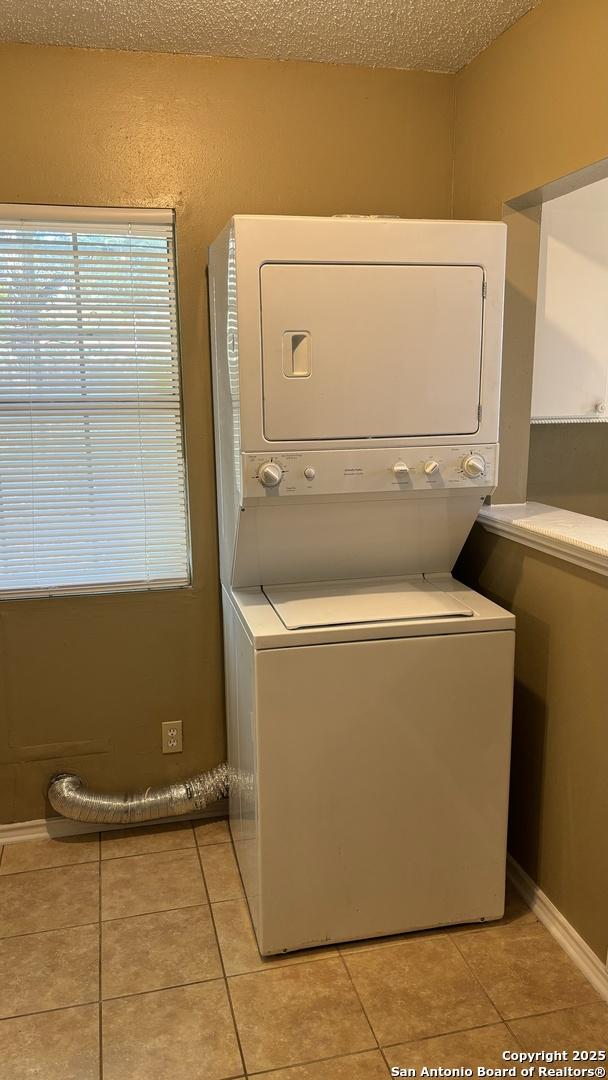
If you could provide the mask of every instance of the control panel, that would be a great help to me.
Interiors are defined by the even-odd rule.
[[[244,498],[261,498],[265,497],[384,493],[401,494],[477,488],[487,491],[494,489],[498,451],[497,444],[464,446],[366,449],[360,450],[299,451],[271,454],[242,454]]]

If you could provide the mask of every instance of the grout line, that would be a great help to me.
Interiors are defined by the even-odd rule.
[[[448,927],[442,927],[437,928],[433,927],[428,930],[422,930],[406,931],[402,934],[396,935],[380,935],[374,938],[363,938],[333,943],[342,956],[358,955],[368,952],[389,949],[419,941],[444,938],[449,936]]]
[[[536,929],[539,924],[539,920],[530,920],[519,922],[515,919],[510,922],[505,922],[501,920],[493,922],[489,921],[476,929],[460,929],[460,924],[456,927],[447,928],[449,937],[454,940],[473,936],[477,936],[481,934],[490,935],[497,932],[507,931],[520,932],[528,931]]]
[[[14,940],[21,940],[24,938],[45,935],[43,934],[61,933],[67,930],[84,928],[92,926],[98,926],[98,920],[89,922],[56,927],[40,930],[27,931],[23,933],[0,937],[0,944],[4,942],[10,942]]]
[[[13,940],[37,934],[45,933],[60,930],[75,929],[82,926],[98,925],[98,920],[87,920],[79,923],[70,923],[65,925],[45,927],[41,929],[33,930],[32,929],[13,934],[4,934],[0,936],[0,942]]]
[[[241,895],[235,899],[240,899],[245,901],[246,906],[257,948],[257,939],[255,936],[255,930],[253,924],[253,919],[246,890],[245,885],[236,851],[233,837],[229,826],[230,843],[232,850],[232,854],[238,876],[241,886]],[[219,903],[229,901],[216,901]]]
[[[54,1013],[60,1013],[83,1008],[87,1008],[91,1006],[96,1006],[99,1010],[99,1002],[94,999],[90,1001],[68,1004],[70,1005],[56,1007],[51,1009],[39,1010],[33,1012],[21,1013],[15,1016],[8,1016],[0,1018],[0,1026],[13,1020],[18,1020],[35,1016],[45,1016]]]
[[[390,1067],[386,1053],[384,1047],[380,1047],[380,1051],[383,1061],[386,1065],[387,1069],[390,1074]]]
[[[204,845],[198,848],[199,856],[199,860],[202,868],[210,904],[226,902],[243,899],[246,901],[246,897],[245,888],[233,843],[230,841],[219,844],[213,845]],[[237,875],[240,884],[241,892],[233,896],[223,896],[217,900],[211,900],[211,896],[206,881],[204,867],[204,852],[213,847],[230,847],[232,858]]]
[[[0,874],[0,882],[6,879],[21,876],[27,873],[37,873],[45,871],[56,870],[75,869],[80,867],[89,866],[100,861],[99,854],[89,859],[69,863],[63,863],[55,865],[34,867],[21,870],[11,871]]]
[[[599,1000],[582,1003],[572,1006],[563,1006],[558,1009],[545,1010],[543,1013],[533,1013],[507,1019],[503,1020],[511,1035],[522,1049],[530,1049],[530,1047],[525,1045],[512,1029],[511,1024],[519,1020],[532,1019],[539,1019],[545,1016],[550,1016],[555,1015],[561,1012],[568,1012],[574,1009],[583,1008],[587,1008],[591,1005],[596,1004],[604,1004],[600,997]]]
[[[0,875],[2,878],[9,877],[16,877],[17,874],[35,874],[40,870],[58,870],[63,869],[67,866],[86,866],[92,863],[98,863],[100,860],[100,833],[83,833],[82,838],[86,837],[86,841],[90,841],[93,847],[94,837],[96,837],[97,849],[97,854],[91,859],[83,859],[76,862],[66,863],[57,863],[50,866],[31,866],[23,870],[9,870],[9,873]],[[34,839],[26,840],[16,840],[12,841],[10,847],[12,848],[23,843],[34,843],[38,840],[67,840],[72,838],[68,836],[63,837],[47,837],[41,836]],[[3,847],[0,844],[0,865],[1,867],[4,852],[9,846],[7,842]]]
[[[323,963],[333,962],[341,959],[336,952],[326,956],[302,960],[298,963],[288,964],[272,964],[273,957],[287,956],[291,954],[271,954],[268,959],[271,964],[268,968],[259,968],[227,975],[227,979],[229,983],[233,981],[270,974],[278,973],[290,967],[296,967],[300,968]],[[266,958],[261,957],[262,960]]]
[[[213,982],[220,983],[225,981],[221,975],[217,975],[206,979],[197,979],[189,982],[157,987],[125,994],[104,998],[101,1004],[130,1000],[136,998],[149,996],[155,994],[162,994],[170,991],[174,989],[183,989],[195,986],[205,986]]]
[[[500,1011],[483,983],[463,953],[457,942],[457,938],[467,936],[462,934],[458,934],[453,936],[448,935],[449,939],[471,975],[476,983],[478,984],[486,998],[501,1020],[504,1019]]]
[[[211,908],[210,904],[206,902],[196,904],[182,905],[177,907],[156,909],[122,916],[114,916],[110,918],[98,920],[90,920],[79,923],[48,927],[41,929],[24,931],[19,933],[0,936],[0,942],[41,934],[94,925],[104,924],[158,914],[182,910],[191,910],[197,908]]]
[[[141,918],[170,913],[171,912],[185,910],[195,910],[200,908],[202,910],[208,910],[210,906],[205,899],[205,902],[174,907],[168,909],[166,908],[159,909],[121,916],[115,916],[101,920],[103,926],[115,922],[123,922]]]
[[[506,1025],[504,1021],[499,1017],[485,1024],[478,1024],[473,1027],[468,1027],[438,1031],[432,1034],[403,1039],[393,1043],[382,1044],[381,1051],[389,1050],[402,1045],[407,1046],[411,1044],[465,1033],[475,1031],[485,1030],[493,1027]]]
[[[242,895],[237,896],[239,897],[227,898],[219,900],[210,901],[210,907],[219,906],[228,903],[243,902],[247,905],[246,897]]]
[[[521,1041],[516,1035],[512,1029],[510,1024],[508,1021],[504,1021],[505,1025],[511,1036],[514,1040],[518,1047],[519,1047],[523,1050],[527,1049]]]
[[[152,851],[132,852],[127,852],[121,855],[102,857],[100,861],[104,864],[121,861],[126,859],[145,858],[154,858],[173,855],[182,855],[187,852],[193,852],[197,850],[196,843],[179,847],[164,848]]]
[[[207,905],[200,903],[178,905],[168,908],[157,908],[149,910],[131,913],[124,915],[119,915],[108,918],[102,919],[102,923],[106,923],[118,921],[125,919],[164,913],[165,912],[181,910],[188,910],[201,907],[210,906],[208,903]]]
[[[468,969],[479,984],[503,1023],[507,1024],[509,1019],[513,1020],[526,1018],[531,1016],[546,1015],[559,1012],[566,1008],[577,1006],[561,1006],[555,1009],[546,1010],[542,1013],[534,1012],[528,1012],[516,1017],[506,1018],[498,1005],[492,998],[490,993],[477,975],[458,943],[461,938],[469,936],[468,934],[459,933],[453,935],[449,935],[450,939],[457,949]],[[525,935],[527,928],[541,926],[539,919],[534,923],[525,923],[521,924],[520,928]],[[514,927],[517,931],[517,922],[511,922],[494,928],[499,929],[509,928]],[[590,988],[597,997],[591,983],[589,983]],[[588,1004],[592,1002],[582,1002],[579,1004]]]
[[[569,1011],[574,1008],[587,1008],[597,1002],[589,1002],[574,1006],[569,1006],[540,1013],[527,1014],[521,1017],[513,1018],[509,1021],[500,1019],[481,1025],[438,1032],[431,1035],[419,1036],[412,1039],[403,1039],[393,1043],[378,1045],[380,1053],[398,1046],[459,1034],[466,1032],[482,1030],[495,1026],[505,1025],[514,1039],[522,1049],[526,1049],[511,1029],[511,1022],[521,1019],[538,1018]],[[29,1017],[67,1011],[100,1004],[93,998],[89,1001],[75,1003],[50,1009],[38,1010],[0,1018],[0,1023]],[[106,999],[106,1001],[124,1000],[130,998],[146,996],[172,989],[179,989],[184,986],[203,985],[209,982],[225,982],[221,976],[199,981],[167,987],[162,987]],[[363,1054],[376,1052],[376,1048],[370,1047],[363,1050],[354,1051],[350,1053],[333,1055],[327,1058],[312,1059],[295,1063],[296,1066],[331,1060],[339,1060],[345,1057],[352,1057]],[[259,1070],[260,1074],[276,1071],[276,1065],[269,1069]]]
[[[575,1005],[564,1006],[554,1009],[547,1009],[538,1013],[528,1013],[515,1017],[511,1017],[503,1022],[507,1024],[523,1019],[536,1018],[553,1015],[560,1012],[568,1011],[572,1009],[587,1008],[593,1005],[601,1005],[606,1006],[606,1003],[597,994],[595,999],[585,1002],[581,1002]]]
[[[338,957],[342,964],[345,970],[357,1000],[359,1002],[361,1009],[369,1027],[377,1048],[380,1049],[380,1045],[374,1029],[361,998],[356,987],[354,980],[344,957],[338,950]]]
[[[245,898],[242,894],[238,894],[233,896],[225,896],[220,900],[216,900],[210,901],[210,906],[226,903],[232,903],[245,900]]]
[[[366,1049],[337,1054],[327,1057],[315,1058],[297,1062],[287,1066],[283,1065],[278,1067],[279,1072],[299,1069],[320,1063],[335,1061],[342,1061],[351,1058],[368,1054],[375,1054],[379,1052],[382,1059],[382,1050],[371,1047]],[[259,1076],[266,1076],[277,1071],[276,1065],[268,1069],[263,1069],[246,1075],[250,1080],[254,1080]]]
[[[101,1004],[109,1002],[118,1001],[148,995],[154,993],[161,993],[167,990],[179,989],[195,985],[202,985],[211,982],[219,982],[223,981],[223,977],[220,973],[206,977],[191,979],[183,982],[175,983],[138,990],[120,994],[114,994],[106,996],[101,999]]]
[[[197,852],[201,875],[210,913],[219,959],[221,967],[224,986],[226,993],[238,1048],[241,1059],[243,1070],[243,1075],[247,1073],[244,1054],[236,1018],[234,1007],[227,977],[220,943],[204,872],[200,847],[197,845]]]
[[[259,954],[262,966],[254,967],[232,972],[226,976],[229,980],[246,975],[254,975],[290,967],[300,966],[310,963],[316,963],[337,958],[337,953],[330,945],[322,955],[312,955],[305,957],[301,956],[304,949],[293,953],[273,954],[267,957],[263,957]],[[314,948],[309,951],[314,954]],[[290,959],[296,955],[297,959]]]
[[[133,858],[145,855],[160,855],[194,850],[197,844],[183,844],[185,845],[158,849],[150,851],[126,852],[122,854],[110,855],[101,856],[101,862],[106,863],[116,861],[127,858]]]
[[[507,1018],[500,1016],[504,1023],[507,1024],[521,1020],[553,1015],[558,1013],[567,1011],[572,1009],[589,1007],[589,1006],[597,1004],[605,1005],[607,1003],[595,992],[595,996],[586,1001],[578,1002],[576,1004],[564,1005],[551,1009],[545,1009],[541,1012],[528,1012]]]

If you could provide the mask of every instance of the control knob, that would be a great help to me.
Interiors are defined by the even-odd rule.
[[[258,481],[266,488],[276,487],[281,481],[283,475],[283,471],[281,467],[277,462],[269,461],[262,464],[258,470]]]
[[[398,460],[392,467],[393,473],[397,480],[406,480],[409,475],[409,469],[407,465],[404,461]]]
[[[476,479],[484,475],[486,467],[486,463],[484,458],[478,453],[474,453],[467,456],[463,459],[462,465],[463,473],[469,478]]]
[[[433,459],[427,461],[424,465],[424,472],[426,476],[430,478],[437,474],[439,470],[439,463]]]

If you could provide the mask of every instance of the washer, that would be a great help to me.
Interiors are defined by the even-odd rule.
[[[236,217],[210,249],[210,272],[216,444],[229,755],[236,776],[229,812],[235,847],[260,950],[265,955],[327,943],[500,917],[503,913],[514,640],[514,617],[454,580],[450,573],[484,499],[496,486],[505,229],[498,223],[302,218]]]

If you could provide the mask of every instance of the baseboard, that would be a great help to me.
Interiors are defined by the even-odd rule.
[[[599,958],[538,886],[512,857],[508,855],[508,876],[514,886],[539,920],[548,930],[599,994],[608,1002],[608,970]]]
[[[125,825],[110,825],[78,822],[59,817],[21,822],[0,824],[0,846],[16,842],[45,838],[53,838],[121,829]],[[157,825],[181,821],[207,819],[228,816],[228,799],[224,798],[202,811],[185,816],[159,819],[151,822],[141,822],[128,827],[136,828],[148,825]]]

